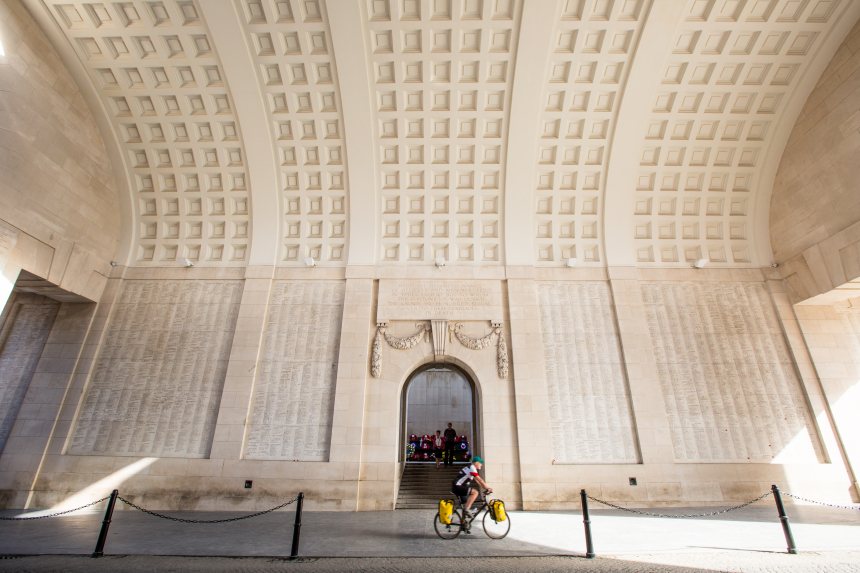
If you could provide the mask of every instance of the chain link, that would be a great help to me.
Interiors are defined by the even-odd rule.
[[[712,512],[696,514],[664,514],[639,510],[624,507],[587,495],[588,499],[607,506],[620,510],[632,513],[654,517],[667,518],[689,518],[710,517],[720,515],[746,507],[769,496],[772,492],[768,491],[756,498],[739,505],[726,508]]]
[[[841,509],[856,510],[860,511],[860,505],[856,506],[849,506],[836,504],[814,500],[799,496],[783,491],[782,494],[797,500],[819,505],[835,508]]]
[[[222,523],[234,522],[264,515],[285,507],[297,501],[298,496],[284,503],[266,510],[246,515],[231,518],[211,520],[200,520],[180,518],[167,515],[144,508],[118,495],[118,500],[133,508],[153,516],[177,522],[199,524]]]
[[[23,520],[33,520],[49,518],[58,516],[70,513],[95,505],[108,499],[111,496],[107,496],[100,499],[76,508],[46,515],[42,515],[30,517],[6,517],[0,516],[0,520],[8,521]]]

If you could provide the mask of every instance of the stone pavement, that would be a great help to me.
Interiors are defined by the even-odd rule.
[[[81,556],[34,556],[0,559],[0,572],[67,573],[111,572],[146,573],[152,572],[251,573],[285,572],[294,573],[337,573],[361,571],[371,573],[414,573],[468,571],[472,573],[562,573],[578,572],[599,573],[692,573],[720,571],[746,573],[855,573],[860,570],[860,552],[803,553],[796,555],[744,552],[737,553],[712,551],[695,553],[630,555],[621,557],[598,557],[592,560],[573,556],[517,557],[458,557],[417,558],[411,557],[359,558],[301,558],[294,562],[283,558],[247,557],[243,558],[152,556],[108,556],[98,559]]]
[[[103,559],[90,559],[100,527],[101,511],[30,521],[0,521],[0,571],[271,571],[284,570],[300,572],[355,571],[399,572],[454,569],[446,559],[454,555],[475,557],[467,567],[474,571],[753,571],[758,572],[783,571],[860,572],[860,511],[809,506],[788,506],[799,555],[786,555],[786,544],[773,504],[761,504],[711,518],[674,519],[642,516],[616,510],[592,509],[592,530],[597,560],[584,560],[585,543],[580,512],[511,512],[512,528],[508,537],[499,541],[488,539],[479,528],[453,541],[440,540],[433,532],[433,511],[413,510],[353,513],[304,512],[299,563],[283,560],[289,555],[294,513],[284,510],[247,520],[223,524],[187,524],[164,520],[124,507],[115,513]],[[197,519],[217,519],[241,514],[178,512],[173,516]],[[675,508],[655,510],[669,515],[708,512],[714,508]],[[21,514],[7,509],[0,514],[5,517]]]

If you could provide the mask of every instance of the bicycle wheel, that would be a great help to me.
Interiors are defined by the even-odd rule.
[[[434,528],[437,535],[443,539],[455,539],[461,532],[462,519],[461,515],[457,510],[452,513],[450,524],[445,524],[440,521],[440,517],[438,511],[435,516],[434,521]]]
[[[511,514],[507,512],[505,521],[495,521],[489,509],[485,514],[483,520],[483,528],[487,536],[493,539],[502,539],[508,534],[511,526]]]

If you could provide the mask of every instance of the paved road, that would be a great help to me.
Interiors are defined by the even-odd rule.
[[[417,573],[458,571],[462,570],[478,573],[565,573],[582,571],[592,573],[683,573],[720,571],[752,573],[855,573],[860,570],[860,552],[835,552],[792,555],[766,553],[713,551],[709,552],[674,554],[628,555],[621,558],[602,557],[592,560],[576,557],[555,556],[539,557],[419,558],[306,558],[294,562],[278,558],[222,558],[200,557],[111,556],[95,559],[78,556],[46,556],[0,559],[0,572],[6,571],[42,573],[47,572],[139,572],[264,573],[281,571],[293,573],[335,573],[359,571],[373,573]]]

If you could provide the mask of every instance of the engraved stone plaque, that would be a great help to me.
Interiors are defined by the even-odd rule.
[[[604,282],[587,282],[565,283],[538,283],[540,305],[554,457],[556,463],[636,463],[638,459],[626,380],[614,319],[609,285]]]
[[[4,323],[0,329],[0,451],[2,451],[17,417],[26,392],[59,309],[60,304],[43,296],[29,294],[16,296]]]
[[[250,459],[324,461],[328,459],[345,288],[343,281],[279,281],[273,284],[254,394],[245,457]]]
[[[657,368],[671,427],[675,458],[679,461],[735,462],[817,462],[820,458],[820,445],[765,285],[758,283],[653,282],[641,284]]]
[[[130,280],[125,282],[114,309],[72,437],[70,454],[83,454],[174,457],[206,457],[209,453],[231,348],[242,290],[242,281],[200,280],[196,281]]]
[[[502,321],[503,317],[501,286],[500,281],[460,280],[380,280],[378,303],[377,322],[386,322],[394,320],[416,320],[441,319]]]

